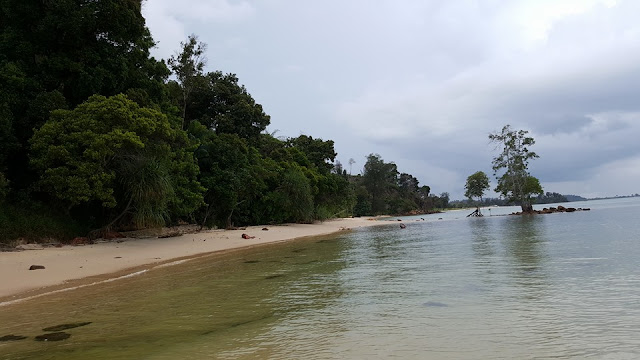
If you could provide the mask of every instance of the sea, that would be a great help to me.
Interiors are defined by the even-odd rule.
[[[515,207],[482,208],[485,217],[465,217],[471,210],[386,219],[383,224],[328,236],[302,239],[201,257],[102,283],[0,306],[0,359],[549,359],[640,359],[640,197],[567,203],[561,205],[591,210],[555,214],[512,216]],[[65,339],[57,341],[51,332]]]

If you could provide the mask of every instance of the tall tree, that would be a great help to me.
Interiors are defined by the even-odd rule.
[[[494,173],[498,181],[495,191],[499,193],[505,198],[512,202],[516,202],[520,204],[523,212],[533,212],[532,195],[539,194],[543,192],[538,180],[530,175],[528,168],[529,161],[539,157],[535,152],[529,151],[529,147],[535,144],[535,140],[531,137],[527,136],[528,131],[522,130],[513,130],[510,125],[505,125],[502,129],[500,133],[494,133],[489,135],[489,139],[498,146],[502,146],[502,150],[500,154],[494,158],[492,162]],[[505,171],[502,175],[498,176],[499,171]]]
[[[371,211],[376,214],[385,213],[387,210],[386,200],[388,196],[397,190],[398,175],[397,166],[393,162],[389,163],[385,163],[383,159],[377,154],[370,154],[367,158],[364,168],[364,172],[362,176],[362,182],[369,193],[371,197]]]
[[[79,1],[75,0],[41,1],[5,0],[0,2],[0,92],[9,96],[0,95],[0,119],[0,123],[9,124],[14,142],[7,165],[7,176],[15,187],[27,188],[36,177],[28,171],[27,147],[34,130],[47,121],[51,110],[73,108],[94,94],[110,96],[125,92],[133,88],[140,89],[158,103],[164,95],[164,83],[169,73],[165,64],[150,57],[149,52],[154,43],[141,12],[141,0],[119,0]]]
[[[181,99],[182,117],[183,123],[182,128],[185,129],[188,125],[186,118],[186,112],[189,100],[192,93],[203,76],[204,68],[206,64],[206,56],[205,54],[207,46],[205,43],[198,41],[198,37],[193,34],[188,37],[187,41],[181,43],[181,50],[173,56],[169,58],[168,63],[171,70],[175,74],[181,89]]]

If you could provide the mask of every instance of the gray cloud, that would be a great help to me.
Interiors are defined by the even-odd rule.
[[[160,42],[155,55],[165,58],[173,53],[187,34],[196,33],[209,45],[209,68],[235,73],[272,117],[271,129],[280,129],[279,135],[296,136],[302,133],[334,140],[343,165],[352,156],[360,169],[368,152],[380,153],[386,161],[396,161],[401,171],[412,173],[437,192],[447,191],[461,198],[465,177],[479,169],[490,173],[493,150],[486,137],[507,123],[530,131],[537,141],[533,149],[541,156],[530,168],[547,190],[598,196],[637,192],[640,176],[634,167],[640,164],[640,104],[635,100],[640,90],[640,25],[635,18],[640,11],[640,2],[629,0],[442,1],[301,1],[285,0],[237,1],[228,0],[171,2],[156,0],[145,3],[144,11],[154,38]]]

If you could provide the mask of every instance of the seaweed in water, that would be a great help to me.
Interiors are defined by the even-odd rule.
[[[41,330],[47,332],[54,332],[75,328],[85,326],[90,324],[93,322],[80,322],[76,323],[68,323],[54,326],[45,328]]]
[[[71,334],[63,332],[57,332],[53,333],[49,333],[36,336],[35,339],[37,341],[59,341],[67,339],[71,336]]]
[[[272,275],[265,277],[266,280],[273,279],[285,276],[281,274],[275,274],[277,275]]]
[[[10,334],[12,335],[7,335],[0,337],[0,342],[8,341],[12,341],[23,340],[27,338],[26,336],[21,336]]]

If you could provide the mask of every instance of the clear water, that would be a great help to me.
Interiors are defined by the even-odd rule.
[[[639,359],[640,351],[640,198],[588,202],[571,206],[590,207],[592,211],[532,216],[487,216],[483,218],[466,218],[463,212],[402,219],[408,228],[400,230],[397,221],[332,237],[309,239],[196,259],[179,265],[155,269],[134,277],[0,307],[0,337],[10,334],[28,336],[25,340],[0,342],[0,359],[367,359],[384,358],[419,359]],[[65,331],[72,336],[61,342],[36,342],[33,337],[43,333],[42,328],[59,324],[86,321],[92,324]]]

